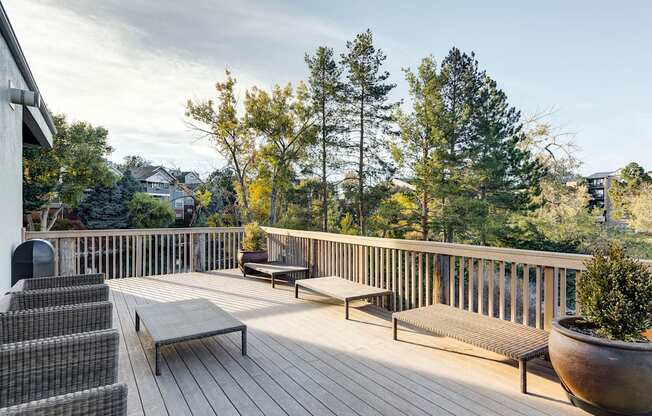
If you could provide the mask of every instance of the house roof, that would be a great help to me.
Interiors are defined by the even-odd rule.
[[[172,182],[177,179],[171,174],[162,166],[144,166],[142,167],[136,167],[131,169],[131,173],[133,177],[137,180],[143,181],[157,173],[160,172],[169,177]]]
[[[609,171],[605,172],[597,172],[591,175],[587,176],[587,179],[595,179],[606,178],[614,175],[618,172],[616,171]]]
[[[4,8],[0,1],[0,33],[5,40],[11,53],[15,63],[19,70],[25,82],[30,90],[37,93],[41,98],[43,97],[37,85],[15,33]],[[38,107],[38,111],[42,117],[51,135],[56,133],[56,128],[52,118],[43,99]],[[27,114],[31,111],[27,109]]]

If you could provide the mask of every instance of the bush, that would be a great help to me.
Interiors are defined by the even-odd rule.
[[[169,201],[164,200],[160,200],[146,193],[136,193],[128,205],[129,213],[131,217],[131,224],[133,228],[165,228],[175,221],[175,213],[171,206]]]
[[[242,243],[242,251],[261,251],[266,249],[266,243],[267,235],[257,222],[253,222],[246,225],[244,231],[244,237]]]
[[[607,251],[607,255],[597,254],[586,264],[587,269],[578,283],[578,295],[584,317],[592,324],[596,326],[598,334],[614,340],[629,341],[636,341],[643,340],[642,332],[652,327],[652,273],[640,262],[627,255],[620,244],[611,243]]]

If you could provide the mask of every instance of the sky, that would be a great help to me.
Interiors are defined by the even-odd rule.
[[[159,164],[206,173],[225,164],[206,139],[195,137],[188,127],[183,108],[187,100],[213,98],[215,82],[223,79],[227,67],[238,79],[240,97],[253,84],[263,88],[307,79],[304,54],[322,45],[333,47],[338,54],[345,50],[346,41],[370,27],[376,44],[387,56],[386,67],[397,86],[393,93],[394,100],[408,97],[401,68],[415,68],[423,57],[431,54],[439,62],[453,45],[466,52],[474,51],[481,66],[508,95],[510,103],[527,115],[550,113],[547,119],[560,132],[569,134],[583,163],[580,173],[614,170],[634,160],[652,171],[652,71],[652,1],[558,1],[534,2],[512,1],[396,1],[184,0],[2,0],[45,100],[52,111],[68,115],[69,120],[84,120],[107,128],[114,162],[134,153]]]

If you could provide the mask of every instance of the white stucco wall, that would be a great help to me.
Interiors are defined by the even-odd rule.
[[[14,110],[9,105],[7,88],[10,79],[13,86],[20,88],[27,88],[4,39],[0,35],[0,187],[4,196],[0,208],[0,294],[10,287],[11,277],[11,255],[15,247],[20,243],[22,223],[22,114],[23,110],[21,106],[16,106]]]

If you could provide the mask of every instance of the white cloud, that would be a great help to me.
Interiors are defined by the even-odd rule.
[[[184,123],[184,106],[187,98],[212,97],[214,81],[223,77],[225,65],[200,63],[179,57],[172,53],[134,47],[146,35],[143,31],[118,22],[102,25],[94,18],[81,15],[63,8],[37,2],[20,0],[7,2],[8,12],[46,102],[53,111],[66,113],[71,120],[84,120],[110,129],[110,144],[116,149],[111,159],[118,160],[128,154],[138,154],[155,162],[206,171],[224,164],[206,141],[197,141]],[[233,68],[243,88],[255,84],[253,79],[237,69]]]

